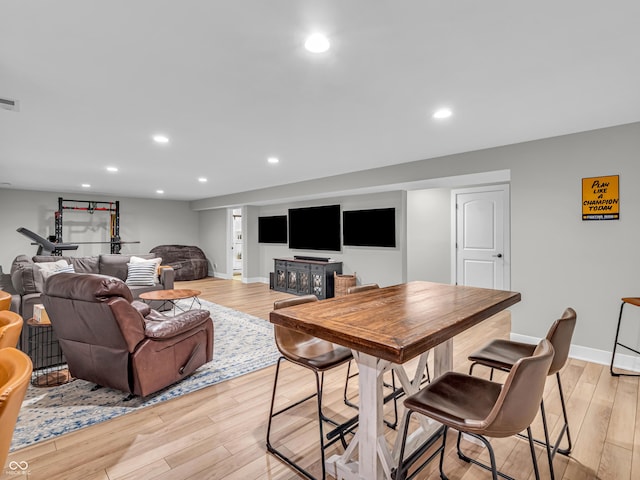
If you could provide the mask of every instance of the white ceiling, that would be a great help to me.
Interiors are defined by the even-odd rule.
[[[640,121],[640,2],[636,0],[540,0],[536,1],[490,0],[323,0],[135,0],[90,1],[84,0],[0,0],[0,97],[19,100],[19,112],[0,110],[0,188],[27,189],[156,198],[156,188],[165,190],[163,198],[192,200],[557,135]],[[311,54],[303,49],[305,36],[318,30],[328,34],[332,47],[326,54]],[[439,123],[430,116],[440,106],[452,107],[455,116]],[[168,145],[155,145],[150,136],[162,132],[172,139]],[[268,156],[280,157],[280,165],[267,165]],[[107,174],[105,166],[119,166],[118,174]],[[197,181],[199,175],[209,178],[205,185]],[[91,183],[91,190],[81,189],[81,183]]]

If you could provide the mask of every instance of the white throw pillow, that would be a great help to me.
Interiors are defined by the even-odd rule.
[[[60,273],[75,273],[75,269],[73,265],[69,264],[67,265],[59,268],[50,273],[49,276]]]
[[[34,264],[39,270],[44,271],[52,271],[56,270],[60,268],[67,267],[68,265],[67,261],[63,259],[57,261],[51,262],[35,262]]]
[[[129,262],[132,263],[139,263],[152,262],[155,266],[156,269],[155,284],[159,284],[159,273],[160,275],[159,267],[162,261],[162,257],[158,257],[150,259],[146,259],[139,257],[135,256],[131,256]]]
[[[132,286],[154,286],[157,281],[157,265],[153,262],[135,262],[133,263],[127,263],[128,269],[126,284]]]
[[[75,273],[73,266],[68,264],[66,260],[62,259],[54,262],[38,262],[34,263],[35,267],[34,272],[34,282],[38,291],[42,292],[44,283],[49,276],[57,273],[68,272]]]

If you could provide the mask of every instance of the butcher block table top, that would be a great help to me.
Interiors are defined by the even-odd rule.
[[[507,291],[415,281],[407,283],[290,307],[270,312],[270,321],[275,324],[302,331],[312,335],[382,359],[401,364],[522,300],[520,293]]]

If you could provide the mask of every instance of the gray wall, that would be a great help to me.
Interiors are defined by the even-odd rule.
[[[123,241],[140,241],[140,244],[124,244],[121,253],[145,253],[155,246],[162,244],[182,244],[193,245],[198,238],[198,213],[191,209],[188,202],[131,198],[115,198],[96,195],[96,196],[4,189],[0,189],[0,237],[2,241],[0,252],[0,263],[5,273],[9,272],[13,259],[20,254],[35,255],[37,248],[28,238],[16,232],[17,228],[24,227],[44,237],[54,234],[54,213],[58,208],[58,197],[80,200],[107,201],[120,200],[120,236]],[[68,242],[108,241],[110,215],[106,212],[97,212],[93,213],[65,210],[63,214],[63,241]],[[110,252],[110,244],[95,245],[80,245],[77,251],[69,254],[76,256],[92,255]]]
[[[406,192],[396,191],[372,194],[335,197],[319,200],[312,200],[304,202],[294,202],[260,207],[248,225],[249,231],[257,231],[257,216],[286,215],[289,208],[336,204],[340,204],[343,210],[351,210],[392,207],[396,209],[396,234],[397,246],[393,248],[383,248],[343,246],[341,252],[325,252],[298,250],[290,250],[286,245],[258,244],[258,257],[247,257],[249,262],[255,265],[257,261],[260,281],[268,281],[269,275],[274,269],[274,258],[289,257],[295,255],[328,256],[335,260],[343,262],[343,274],[356,274],[360,283],[376,282],[383,286],[392,285],[406,281],[406,256],[405,201]]]
[[[522,302],[512,308],[512,329],[517,334],[534,337],[544,336],[550,324],[568,306],[574,307],[580,316],[573,343],[585,348],[582,353],[597,355],[611,351],[620,297],[638,295],[640,287],[636,242],[640,231],[640,165],[640,122],[621,126],[409,163],[238,194],[199,200],[191,204],[197,210],[263,202],[276,202],[278,198],[325,197],[317,203],[332,202],[351,189],[375,189],[385,185],[400,185],[409,190],[417,190],[416,183],[437,179],[506,170],[511,173],[511,288],[522,293]],[[450,239],[450,226],[441,234],[426,238],[423,251],[419,239],[409,238],[407,250],[378,261],[378,254],[343,250],[341,255],[347,272],[356,271],[366,281],[375,278],[386,284],[416,278],[446,281],[450,247],[439,251]],[[621,219],[616,221],[585,222],[581,220],[581,178],[586,177],[620,174],[621,202]],[[433,212],[427,202],[420,209],[419,193],[409,192],[406,214],[410,220],[409,235],[424,235],[428,224],[444,226],[446,219],[442,209]],[[286,248],[262,248],[260,259],[262,273],[270,268],[271,257],[291,254]],[[624,334],[629,342],[640,341],[640,332],[635,328]],[[429,193],[445,208],[445,191]],[[285,208],[264,207],[260,212],[285,213]],[[393,262],[402,262],[405,253],[407,267]],[[421,219],[422,225],[413,225],[415,218]]]
[[[451,204],[451,189],[445,188],[433,188],[435,189],[410,191],[407,195],[407,227],[408,281],[423,280],[441,283],[451,283],[451,223],[452,219]]]
[[[399,242],[397,249],[375,249],[344,247],[342,252],[330,255],[343,261],[345,273],[357,272],[362,282],[376,281],[385,286],[413,279],[449,282],[450,238],[448,189],[422,191],[419,184],[437,179],[506,170],[510,172],[512,269],[511,288],[522,293],[522,302],[512,308],[512,332],[523,336],[541,337],[566,306],[575,307],[579,318],[573,342],[587,355],[606,361],[606,352],[611,350],[621,296],[638,296],[640,288],[636,242],[640,232],[640,169],[640,122],[627,125],[410,163],[268,189],[191,202],[192,212],[185,203],[156,200],[122,199],[122,239],[141,240],[140,246],[128,246],[126,251],[146,251],[160,243],[198,244],[223,274],[226,265],[227,245],[227,206],[253,206],[246,208],[246,276],[267,281],[274,257],[318,253],[291,251],[285,246],[267,246],[254,244],[258,215],[285,214],[288,207],[340,203],[345,208],[396,206],[398,213]],[[53,213],[57,206],[57,194],[0,189],[0,232],[2,236],[1,264],[7,270],[16,254],[35,252],[35,247],[14,230],[22,225],[46,237],[53,228]],[[581,178],[586,177],[620,174],[621,202],[621,219],[616,221],[585,222],[581,220]],[[79,220],[68,240],[79,241],[100,233],[100,227],[85,219]],[[639,320],[623,334],[629,343],[640,342]],[[394,192],[353,195],[358,192],[369,192],[391,184]],[[459,185],[447,184],[450,188],[468,186],[467,177]]]
[[[211,276],[218,275],[221,271],[224,277],[226,274],[226,257],[228,245],[228,236],[227,232],[228,222],[227,209],[217,209],[199,212],[198,217],[199,235],[197,244],[203,250],[209,261],[210,267],[209,273]]]

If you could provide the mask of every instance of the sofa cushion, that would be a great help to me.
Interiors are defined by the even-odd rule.
[[[127,264],[130,260],[131,255],[111,254],[101,254],[99,258],[99,274],[115,277],[125,281],[127,277],[127,270],[128,272]],[[144,255],[137,255],[142,258],[155,258],[155,255],[142,254]]]
[[[75,273],[92,273],[99,274],[99,257],[97,256],[76,257],[62,256],[40,255],[32,256],[33,263],[53,262],[61,260],[65,260],[68,264],[73,265]]]
[[[78,257],[71,257],[68,259],[69,263],[73,266],[76,273],[91,273],[96,274],[100,273],[99,270],[99,258],[96,254],[96,256]]]
[[[34,269],[33,262],[25,255],[18,255],[14,260],[10,271],[11,273],[11,279],[15,290],[21,295],[36,293],[38,293],[34,279]]]

